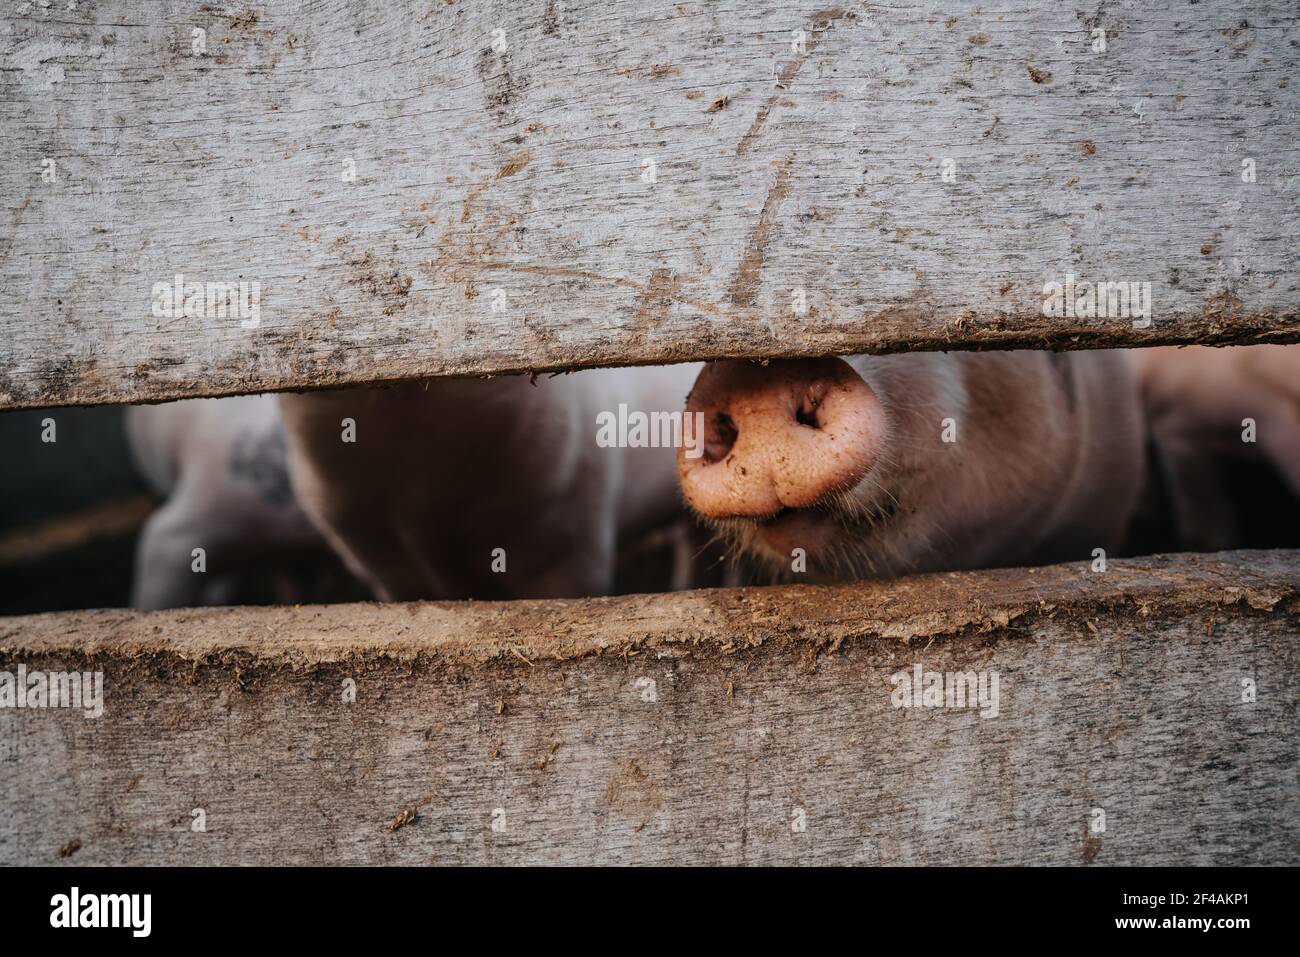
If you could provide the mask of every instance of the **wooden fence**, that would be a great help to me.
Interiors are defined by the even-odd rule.
[[[1296,11],[1289,3],[1115,3],[1103,7],[1040,2],[915,4],[584,2],[371,3],[210,5],[114,0],[72,11],[28,3],[8,14],[0,41],[0,191],[9,212],[0,231],[0,407],[139,401],[459,374],[533,371],[730,356],[803,355],[922,348],[1089,346],[1187,341],[1295,341],[1300,325]],[[1077,282],[1150,283],[1149,318],[1043,315],[1044,286]],[[179,284],[245,284],[246,314],[186,316],[168,293]]]
[[[1300,566],[1293,553],[1247,552],[1114,563],[1103,576],[1084,565],[918,577],[896,583],[708,591],[576,601],[83,612],[0,620],[0,670],[103,672],[103,716],[89,719],[75,709],[11,711],[0,718],[0,863],[650,863],[1206,864],[1298,863],[1300,792],[1297,788],[1297,629],[1300,625]],[[938,674],[976,672],[966,707],[901,707],[915,668]]]
[[[0,408],[52,407],[707,358],[946,349],[1300,341],[1300,205],[1296,201],[1300,13],[1289,3],[925,3],[389,2],[211,4],[105,0],[94,5],[15,3],[0,16]],[[1084,565],[929,576],[882,584],[705,591],[582,601],[83,612],[0,619],[0,673],[103,672],[102,716],[61,708],[0,709],[0,863],[678,862],[683,863],[1292,863],[1300,860],[1296,675],[1300,558],[1291,551],[1117,561],[1102,575]],[[975,679],[975,705],[897,707],[915,670]],[[1083,283],[1117,286],[1090,304]]]

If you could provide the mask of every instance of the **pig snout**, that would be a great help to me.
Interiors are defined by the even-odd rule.
[[[697,422],[701,413],[704,431],[702,453],[691,457],[684,448],[677,453],[680,484],[688,504],[705,519],[768,518],[786,509],[809,508],[835,493],[854,487],[870,470],[885,439],[885,413],[874,391],[849,364],[838,358],[772,361],[765,366],[745,361],[711,362],[701,371],[687,401],[687,422]]]

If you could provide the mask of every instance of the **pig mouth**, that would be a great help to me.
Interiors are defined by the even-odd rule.
[[[822,550],[833,537],[834,523],[829,514],[815,509],[784,507],[770,517],[756,521],[756,540],[779,555],[786,556],[795,548],[804,548],[805,552]]]
[[[822,506],[801,508],[784,507],[764,518],[740,517],[708,520],[708,524],[740,552],[773,564],[789,564],[793,549],[802,548],[807,555],[821,554],[833,547],[836,540],[845,537],[847,516],[838,514]]]
[[[791,573],[792,551],[798,547],[804,550],[809,571],[817,573],[813,577],[850,580],[867,577],[891,577],[894,564],[893,548],[881,539],[892,537],[888,529],[900,519],[897,497],[880,487],[869,501],[864,501],[861,489],[844,489],[811,507],[783,507],[764,517],[734,517],[704,520],[719,539],[728,543],[735,552],[751,557],[776,580],[798,580]]]

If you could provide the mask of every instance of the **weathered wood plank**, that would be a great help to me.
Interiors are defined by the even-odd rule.
[[[10,4],[0,23],[0,407],[138,401],[396,379],[731,357],[982,346],[1097,346],[1128,343],[1294,341],[1300,334],[1296,119],[1299,15],[1293,3],[1176,0],[1157,9],[1139,0],[1097,6],[1016,0],[918,4],[779,2],[370,2],[198,4],[192,0],[107,0],[94,4]],[[1045,282],[1150,282],[1153,325],[1135,330],[1128,318],[1046,318],[1040,305]],[[191,282],[260,282],[259,326],[245,329],[237,316],[155,317],[153,287],[181,274]],[[205,30],[206,55],[192,54],[193,30]],[[1106,52],[1093,52],[1093,29],[1106,30]],[[957,164],[953,183],[941,178],[946,158]]]
[[[575,601],[72,613],[0,620],[0,668],[104,670],[104,715],[91,720],[70,711],[0,710],[0,863],[57,862],[59,849],[77,847],[73,863],[765,862],[1000,863],[1297,863],[1300,844],[1295,657],[1300,619],[1300,553],[1247,552],[1116,562],[1100,576],[1079,565],[933,576],[852,586],[725,590]],[[891,676],[914,667],[999,675],[998,715],[957,708],[895,709]],[[191,830],[194,809],[204,811],[206,832]],[[1246,678],[1258,689],[1255,701],[1242,700]],[[342,700],[346,680],[355,681],[355,702]]]

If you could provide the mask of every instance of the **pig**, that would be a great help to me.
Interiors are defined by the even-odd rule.
[[[828,581],[891,577],[904,573],[1090,559],[1118,548],[1141,493],[1144,476],[1144,428],[1131,361],[1121,352],[1018,352],[923,353],[749,362],[722,361],[706,364],[690,393],[686,411],[704,416],[704,455],[677,458],[681,489],[688,506],[737,548],[779,578]]]
[[[647,565],[645,550],[666,542],[673,552],[670,582],[690,584],[694,549],[676,488],[674,448],[657,444],[609,447],[598,442],[600,417],[619,408],[677,414],[699,366],[592,370],[559,377],[437,380],[385,388],[192,401],[129,410],[128,432],[138,465],[167,502],[148,522],[138,548],[135,605],[150,608],[236,600],[243,590],[234,575],[259,558],[283,573],[286,555],[337,556],[366,592],[381,599],[560,597],[603,594],[613,589],[620,551]],[[191,549],[204,547],[222,584],[191,570]],[[277,600],[305,600],[302,577],[282,575]]]
[[[1216,550],[1262,544],[1296,546],[1300,542],[1285,539],[1286,531],[1300,526],[1300,345],[1257,345],[1241,347],[1163,347],[1133,350],[1139,385],[1152,439],[1153,454],[1158,460],[1159,483],[1171,515],[1172,547],[1191,550]],[[1269,509],[1259,524],[1284,537],[1263,543],[1249,540],[1244,527],[1252,506]],[[1255,469],[1253,502],[1242,502],[1232,493],[1232,470],[1242,466]],[[1279,477],[1280,494],[1264,502],[1259,468]]]
[[[310,581],[320,576],[334,577],[344,589],[347,581],[327,544],[294,499],[288,474],[285,437],[274,395],[216,398],[128,408],[125,421],[128,441],[137,470],[165,503],[149,517],[137,544],[132,597],[133,606],[143,609],[268,601],[293,602],[315,597]]]
[[[281,395],[280,406],[286,427],[290,469],[298,502],[351,570],[383,600],[430,598],[541,598],[607,594],[613,587],[618,550],[656,528],[686,517],[676,490],[675,449],[662,446],[604,447],[597,442],[599,418],[623,404],[634,410],[677,413],[699,365],[589,370],[556,377],[504,377],[491,380],[442,379],[390,388]],[[340,441],[343,419],[355,422],[356,443]]]

